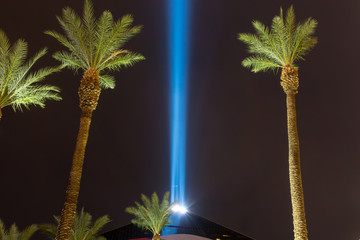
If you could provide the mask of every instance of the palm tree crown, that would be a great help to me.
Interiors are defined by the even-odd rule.
[[[121,48],[127,41],[141,30],[141,26],[131,26],[134,18],[130,15],[126,15],[114,23],[113,17],[110,11],[104,11],[98,19],[95,18],[93,6],[90,0],[85,0],[84,6],[83,17],[79,17],[72,9],[68,7],[63,9],[63,17],[56,17],[67,35],[63,35],[55,31],[46,31],[45,33],[54,37],[70,51],[61,51],[54,54],[54,58],[62,62],[63,66],[76,71],[81,69],[85,72],[91,69],[99,73],[101,87],[106,88],[115,88],[115,82],[113,77],[102,72],[105,70],[118,70],[122,67],[130,66],[144,58],[141,54],[130,52]]]
[[[239,39],[248,45],[248,51],[254,55],[244,59],[242,63],[244,67],[251,68],[252,72],[256,72],[269,70],[273,70],[287,66],[296,67],[296,61],[305,59],[303,57],[317,44],[317,38],[312,36],[314,33],[318,22],[315,19],[309,18],[303,23],[296,24],[294,10],[292,6],[288,9],[285,19],[284,18],[282,9],[280,9],[280,15],[273,18],[271,28],[268,28],[258,21],[253,21],[253,27],[255,28],[256,34],[243,33],[239,34]]]
[[[150,199],[143,194],[140,195],[144,205],[143,205],[135,201],[136,207],[130,207],[126,208],[126,212],[127,212],[135,216],[135,218],[131,220],[132,223],[142,228],[146,229],[150,231],[154,234],[154,238],[159,236],[162,229],[170,223],[169,219],[172,214],[171,210],[173,205],[169,203],[169,192],[166,192],[161,203],[159,203],[159,199],[156,193],[153,193]]]
[[[34,57],[27,61],[26,61],[28,45],[24,40],[20,39],[14,44],[11,46],[10,42],[4,32],[0,28],[0,119],[1,117],[1,109],[7,106],[12,106],[14,110],[20,110],[24,107],[28,109],[30,105],[37,105],[42,107],[46,106],[44,102],[48,99],[55,100],[62,100],[58,93],[60,92],[59,88],[49,85],[37,84],[42,81],[49,75],[59,70],[59,68],[49,67],[43,68],[35,72],[29,73],[36,61],[46,54],[47,49],[45,48],[36,53]]]
[[[0,240],[28,240],[38,229],[37,225],[31,225],[25,229],[21,232],[19,232],[18,228],[15,223],[12,225],[8,231],[5,228],[5,227],[4,223],[3,223],[0,218]]]
[[[106,224],[110,222],[109,216],[105,215],[99,218],[92,224],[92,216],[88,213],[84,211],[83,207],[80,213],[75,215],[73,226],[70,237],[70,240],[106,240],[106,238],[102,236],[98,236],[99,232]],[[42,224],[38,227],[40,227],[41,231],[49,237],[49,239],[55,239],[57,232],[57,225],[51,224]],[[60,220],[60,216],[54,216],[55,220],[59,224]]]

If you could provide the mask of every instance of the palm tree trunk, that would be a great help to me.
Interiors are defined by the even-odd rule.
[[[307,233],[307,228],[305,214],[304,200],[302,182],[300,160],[300,153],[297,123],[295,99],[295,95],[299,86],[298,70],[290,65],[285,65],[282,71],[281,78],[281,85],[286,93],[287,113],[288,140],[289,148],[289,169],[290,187],[293,219],[294,231],[294,240],[308,240]]]
[[[288,90],[286,94],[287,96],[287,119],[288,130],[289,152],[289,170],[290,182],[291,198],[293,214],[294,234],[294,240],[307,240],[307,228],[306,224],[304,202],[302,182],[300,160],[300,154],[299,141],[297,127],[296,109],[295,102],[295,91]]]
[[[154,232],[152,240],[161,240],[160,235],[161,234],[155,233]]]
[[[62,212],[57,234],[56,240],[69,240],[76,210],[79,193],[85,150],[88,138],[92,114],[93,110],[96,108],[100,93],[99,78],[98,72],[94,70],[90,69],[83,76],[79,89],[80,107],[82,111],[80,119],[80,125],[71,168],[64,206]]]
[[[68,240],[70,237],[70,232],[72,228],[73,220],[75,215],[81,180],[83,163],[84,159],[85,150],[88,138],[88,136],[91,120],[91,112],[90,117],[86,116],[87,114],[82,115],[80,119],[80,125],[75,148],[72,165],[70,173],[69,181],[66,193],[66,197],[64,206],[62,211],[61,218],[58,228],[56,239]]]
[[[1,107],[0,108],[0,120],[2,118],[2,114]]]

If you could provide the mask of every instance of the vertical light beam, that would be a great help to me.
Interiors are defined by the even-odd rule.
[[[170,111],[171,154],[171,202],[177,201],[181,205],[185,205],[185,169],[186,147],[186,107],[187,103],[186,99],[187,81],[187,27],[188,20],[187,9],[187,0],[169,0],[169,11],[170,57],[170,90],[171,94],[170,98]]]

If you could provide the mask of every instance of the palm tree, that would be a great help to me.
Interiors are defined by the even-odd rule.
[[[248,45],[248,51],[254,55],[247,58],[242,61],[243,66],[250,68],[254,72],[282,69],[281,76],[281,85],[286,95],[287,105],[287,121],[289,149],[289,164],[290,186],[293,216],[294,232],[294,236],[295,240],[303,240],[308,239],[305,215],[303,191],[300,164],[300,152],[296,118],[295,95],[298,89],[299,83],[297,62],[304,59],[304,55],[308,53],[317,43],[317,38],[313,37],[317,24],[316,20],[309,18],[303,23],[296,24],[294,10],[292,6],[288,9],[285,20],[283,14],[282,9],[280,9],[280,15],[273,18],[271,28],[268,28],[258,21],[252,21],[257,34],[239,34],[239,39]]]
[[[19,232],[18,228],[15,223],[12,225],[8,231],[5,229],[5,226],[1,219],[0,220],[0,240],[27,240],[31,238],[31,237],[38,229],[37,225],[31,225],[21,232]]]
[[[84,211],[84,207],[79,214],[75,214],[74,222],[71,231],[70,240],[106,240],[106,238],[102,236],[98,236],[99,231],[110,221],[109,216],[105,215],[99,218],[92,224],[92,216],[88,213]],[[49,237],[49,239],[55,239],[57,232],[57,225],[51,224],[40,224],[39,227],[42,233],[43,233]],[[58,225],[60,221],[60,216],[53,216]]]
[[[28,110],[30,105],[37,105],[41,107],[45,106],[44,102],[48,99],[55,100],[61,100],[61,97],[57,94],[61,91],[57,87],[49,85],[39,84],[42,81],[49,75],[60,70],[59,68],[49,67],[43,68],[35,72],[30,72],[31,69],[36,62],[39,59],[46,54],[47,49],[45,48],[36,53],[34,57],[26,61],[28,45],[24,40],[20,39],[15,42],[12,46],[4,31],[0,29],[0,120],[2,116],[1,110],[7,106],[12,106],[13,110],[22,110],[24,106]]]
[[[141,26],[132,26],[133,19],[131,15],[125,15],[119,21],[114,22],[112,15],[109,11],[104,11],[98,19],[95,18],[93,6],[90,0],[85,0],[84,7],[83,16],[79,17],[72,9],[68,7],[63,9],[63,16],[57,18],[61,26],[65,32],[65,36],[55,31],[46,31],[45,33],[55,38],[69,50],[61,51],[54,54],[54,58],[61,61],[63,67],[66,67],[75,71],[82,70],[83,74],[78,92],[80,101],[79,105],[81,109],[80,125],[76,144],[73,159],[65,201],[61,216],[58,233],[56,239],[69,239],[70,231],[76,209],[86,145],[91,121],[92,113],[96,108],[100,94],[101,88],[114,88],[115,84],[112,76],[106,74],[106,71],[114,71],[131,65],[145,58],[141,55],[121,48],[127,41],[141,30]]]
[[[173,205],[169,203],[169,192],[166,192],[161,203],[159,203],[159,199],[156,193],[154,192],[151,197],[151,200],[143,194],[140,195],[144,205],[142,205],[135,201],[136,207],[128,207],[125,211],[135,216],[135,218],[131,220],[132,223],[140,227],[148,230],[153,233],[153,240],[160,240],[160,233],[162,229],[170,223],[169,219],[172,214],[171,208],[172,210]]]

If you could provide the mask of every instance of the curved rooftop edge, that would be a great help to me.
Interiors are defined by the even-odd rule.
[[[165,228],[162,233],[161,239],[168,240],[204,240],[208,239],[219,240],[256,240],[253,238],[249,237],[199,216],[193,213],[187,213],[183,215],[174,214],[171,218],[171,224]],[[131,240],[152,239],[152,235],[149,231],[139,228],[133,224],[129,224],[102,234],[108,240]]]

